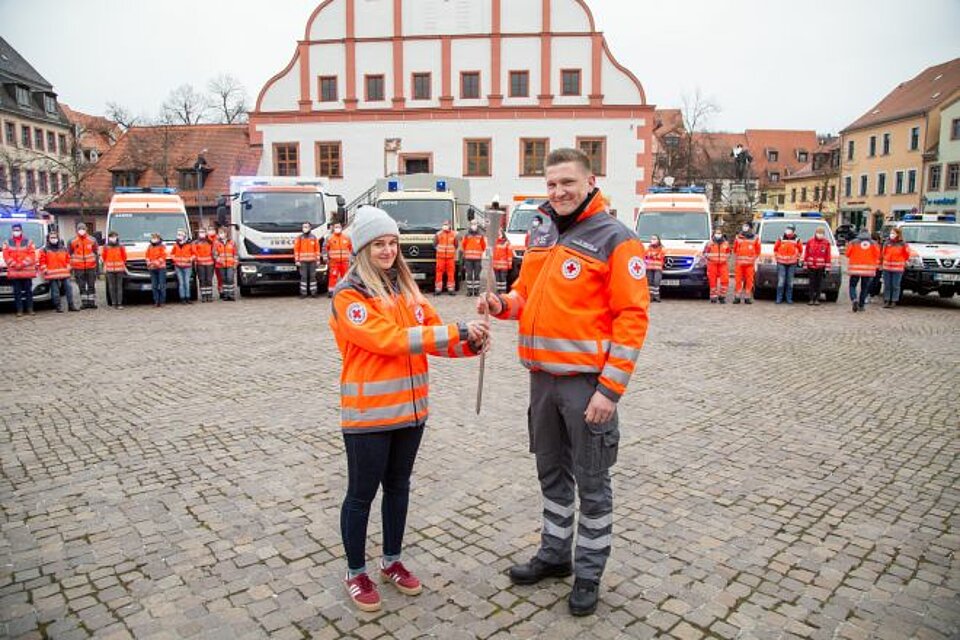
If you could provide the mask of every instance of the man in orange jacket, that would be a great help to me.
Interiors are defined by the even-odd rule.
[[[848,259],[849,293],[853,312],[864,311],[868,294],[881,262],[881,247],[871,238],[868,229],[861,229],[857,238],[847,243],[846,250],[846,255]],[[860,287],[859,297],[857,293],[857,287],[859,283]]]
[[[444,221],[440,231],[435,235],[434,244],[436,254],[435,275],[435,295],[439,295],[443,292],[444,276],[446,279],[446,285],[449,295],[455,295],[456,284],[455,279],[456,252],[458,244],[456,232],[451,229],[449,221]]]
[[[127,254],[125,248],[119,241],[119,237],[117,231],[111,231],[108,235],[107,243],[101,252],[101,258],[107,284],[108,304],[117,309],[123,309],[123,288],[126,271]]]
[[[11,236],[4,241],[2,251],[3,259],[7,269],[6,277],[13,289],[16,312],[16,317],[22,317],[24,310],[29,315],[35,315],[33,295],[33,279],[37,274],[37,263],[36,248],[32,240],[24,234],[21,223],[13,223],[11,227]]]
[[[796,227],[792,224],[787,224],[782,238],[778,238],[774,246],[774,254],[777,264],[778,280],[776,296],[776,304],[782,304],[785,300],[788,305],[793,305],[793,283],[794,275],[802,259],[804,245],[796,235]]]
[[[601,578],[612,544],[613,506],[609,469],[617,459],[619,436],[617,405],[634,371],[647,330],[649,299],[643,246],[633,232],[607,212],[587,155],[576,149],[556,149],[546,159],[547,202],[542,208],[556,230],[555,241],[527,249],[519,276],[510,294],[487,294],[479,299],[477,311],[519,321],[519,353],[522,364],[531,371],[529,420],[530,448],[535,455],[544,506],[540,550],[529,562],[511,568],[509,574],[514,584],[534,584],[545,578],[577,574],[568,604],[573,615],[588,615],[596,610]],[[574,554],[574,520],[577,492],[580,497],[576,544]]]
[[[222,287],[220,291],[220,300],[236,301],[236,287],[235,282],[236,268],[238,260],[236,244],[229,235],[226,227],[221,227],[213,247],[214,262],[219,281]]]
[[[294,255],[295,263],[300,272],[300,298],[317,297],[317,266],[321,258],[321,240],[312,234],[312,225],[306,221],[302,225],[302,234],[297,237],[294,242]]]
[[[730,245],[723,234],[722,228],[718,224],[714,229],[713,237],[706,244],[702,253],[707,263],[707,274],[710,287],[710,299],[711,303],[725,304],[729,280],[729,267]]]
[[[327,296],[332,298],[332,294],[338,283],[346,274],[350,265],[350,259],[353,249],[351,239],[344,233],[340,222],[333,225],[332,233],[323,245],[323,254],[328,266],[328,285]]]
[[[479,229],[477,222],[472,221],[462,241],[462,245],[464,264],[464,279],[466,284],[468,296],[479,296],[480,286],[481,264],[487,245],[485,236]]]
[[[82,308],[96,309],[96,288],[98,257],[98,246],[96,241],[88,235],[87,228],[83,222],[77,225],[76,235],[69,245],[69,252],[71,256],[71,269],[79,288]]]
[[[740,232],[735,239],[733,250],[735,257],[735,291],[734,304],[738,304],[742,301],[746,304],[752,304],[752,299],[754,287],[756,261],[760,254],[761,247],[760,240],[753,231],[750,223],[744,223]]]
[[[59,314],[64,311],[60,303],[61,297],[65,295],[67,303],[67,309],[71,311],[79,311],[74,304],[72,288],[70,281],[71,270],[70,265],[70,255],[57,230],[52,230],[48,232],[46,245],[39,251],[39,261],[40,273],[49,284],[54,308]]]

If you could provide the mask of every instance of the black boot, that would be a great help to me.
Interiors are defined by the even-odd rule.
[[[599,582],[579,577],[576,579],[568,601],[570,613],[575,616],[584,616],[593,614],[596,610],[599,596]]]
[[[559,564],[550,564],[543,561],[536,556],[526,563],[512,566],[509,570],[509,576],[512,583],[519,585],[530,585],[535,584],[548,577],[552,577],[563,578],[571,575],[573,566],[569,563]]]

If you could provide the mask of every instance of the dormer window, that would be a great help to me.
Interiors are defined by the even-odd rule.
[[[57,103],[56,99],[53,95],[45,94],[44,97],[44,108],[46,113],[51,114],[55,114],[57,110]]]
[[[767,152],[767,162],[778,162],[779,158],[779,154],[777,150],[769,149]]]
[[[30,92],[28,88],[24,86],[20,85],[15,85],[15,95],[18,105],[25,107],[30,107]]]
[[[808,152],[806,151],[798,151],[797,154],[797,158],[799,162],[804,163],[808,162]]]
[[[137,170],[125,169],[111,169],[112,177],[112,185],[114,189],[121,187],[135,187],[138,183],[142,172]]]

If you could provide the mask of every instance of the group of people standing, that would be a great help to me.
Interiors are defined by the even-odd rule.
[[[883,308],[895,308],[900,299],[902,278],[911,253],[903,238],[900,228],[892,227],[882,246],[874,240],[866,229],[861,230],[857,238],[847,243],[846,254],[848,259],[849,295],[853,312],[863,312],[869,295],[879,274],[882,279]]]
[[[464,263],[464,279],[468,297],[479,296],[481,287],[482,259],[488,247],[486,238],[476,221],[472,221],[462,239],[458,238],[457,233],[451,229],[449,221],[444,221],[440,231],[435,234],[433,243],[436,255],[434,295],[440,296],[446,289],[447,295],[455,295],[456,285],[455,269],[457,249],[461,247]],[[503,293],[507,291],[509,273],[512,267],[512,249],[504,229],[500,227],[497,240],[492,253],[492,268],[494,273],[497,291]]]
[[[333,225],[331,235],[325,240],[312,235],[313,227],[309,222],[303,222],[301,233],[294,241],[294,259],[300,275],[300,298],[318,297],[318,286],[317,271],[321,261],[328,266],[328,280],[327,295],[331,298],[333,290],[349,269],[353,247],[350,237],[343,233],[342,225],[338,223]]]

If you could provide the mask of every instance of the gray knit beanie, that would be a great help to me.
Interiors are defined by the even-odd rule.
[[[349,233],[352,243],[353,254],[357,255],[362,248],[377,238],[386,235],[399,236],[399,229],[397,223],[383,210],[373,206],[361,206],[357,211],[349,229]]]

